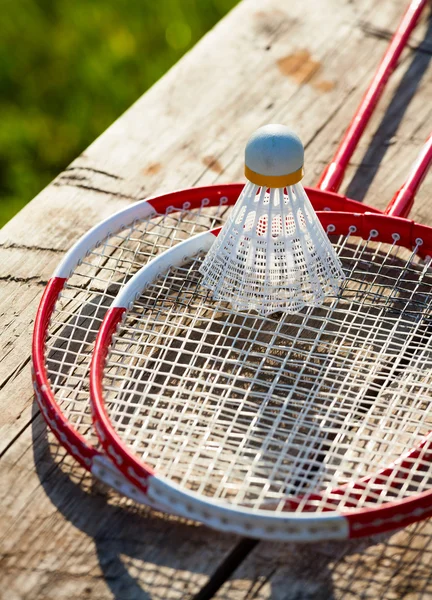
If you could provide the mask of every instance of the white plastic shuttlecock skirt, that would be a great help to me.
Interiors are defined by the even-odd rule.
[[[320,305],[326,296],[333,296],[338,293],[341,283],[345,278],[340,261],[323,228],[301,184],[296,184],[287,188],[269,189],[247,182],[228,220],[202,263],[200,270],[203,275],[202,284],[213,291],[213,299],[230,302],[234,310],[245,311],[254,310],[264,315],[277,311],[296,312],[307,305]]]

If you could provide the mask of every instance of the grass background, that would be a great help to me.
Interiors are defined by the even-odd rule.
[[[239,0],[3,0],[0,25],[0,227],[46,185],[179,59],[207,31],[236,4]]]

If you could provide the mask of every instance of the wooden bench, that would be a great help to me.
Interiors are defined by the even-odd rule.
[[[30,343],[34,316],[42,290],[62,255],[81,234],[104,217],[138,199],[174,189],[242,179],[242,157],[245,140],[256,127],[269,122],[283,122],[296,128],[306,145],[306,184],[313,184],[334,150],[404,9],[407,0],[306,0],[299,2],[280,0],[245,0],[4,228],[0,237],[0,320],[1,582],[0,596],[8,600],[136,599],[227,598],[235,600],[370,599],[432,599],[432,524],[426,521],[399,532],[380,543],[329,543],[316,546],[260,543],[252,549],[250,542],[144,509],[102,488],[62,451],[47,429],[35,404],[30,378]],[[345,179],[348,194],[382,209],[403,180],[432,124],[432,72],[429,62],[432,51],[432,27],[425,18],[417,28]],[[424,184],[412,214],[415,219],[432,225],[432,176]]]

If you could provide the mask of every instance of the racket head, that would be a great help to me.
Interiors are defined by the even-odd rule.
[[[106,483],[128,495],[139,492],[113,471],[112,467],[105,459],[91,425],[91,415],[88,392],[88,373],[95,335],[105,313],[118,291],[140,267],[157,254],[195,232],[207,230],[221,223],[225,209],[236,202],[244,184],[228,184],[182,190],[141,201],[118,212],[89,231],[67,253],[47,285],[39,305],[34,327],[32,347],[32,376],[36,399],[43,416],[61,445],[87,470],[104,470]],[[369,208],[342,195],[307,188],[316,210],[348,210],[365,211]]]
[[[207,291],[199,288],[200,255],[212,245],[212,233],[203,233],[158,256],[129,281],[106,314],[98,334],[91,369],[91,396],[95,427],[102,445],[118,469],[152,502],[158,501],[171,511],[221,529],[260,538],[297,541],[361,537],[393,530],[432,515],[432,489],[428,472],[432,460],[430,402],[432,382],[432,346],[430,332],[419,330],[423,318],[427,324],[432,305],[432,229],[404,219],[374,214],[326,213],[319,213],[322,224],[333,237],[348,276],[340,298],[333,298],[325,308],[303,310],[301,317],[284,316],[274,319],[235,313],[225,304],[212,302]],[[276,340],[274,355],[266,356],[263,381],[255,381],[252,374],[267,351],[270,339]],[[392,366],[402,349],[411,353],[397,372]],[[192,430],[209,445],[204,446],[189,436]],[[332,389],[332,378],[337,379],[338,366],[343,365],[341,378]],[[390,401],[396,383],[400,387],[395,404]],[[223,442],[224,427],[236,432]],[[298,412],[302,413],[301,426],[294,432]],[[259,430],[250,426],[258,413]],[[206,475],[211,471],[219,474],[212,482]],[[317,344],[323,347],[316,355],[310,352]],[[357,370],[349,375],[350,360]],[[339,446],[349,455],[340,457]],[[265,337],[258,342],[256,330]],[[277,428],[268,423],[279,419]],[[221,348],[229,358],[222,359]],[[249,360],[242,363],[242,352]]]
[[[77,265],[87,256],[92,256],[92,250],[98,247],[98,242],[110,238],[109,234],[115,234],[131,224],[134,219],[143,219],[141,209],[146,213],[147,204],[139,203],[128,209],[121,211],[94,229],[82,238],[67,255],[54,276],[49,282],[40,304],[35,324],[32,349],[33,371],[32,377],[37,401],[45,419],[61,444],[87,469],[91,469],[93,462],[104,459],[97,449],[87,425],[88,407],[78,411],[82,416],[73,415],[73,409],[65,410],[64,401],[53,385],[47,372],[46,356],[47,352],[46,340],[49,335],[49,323],[53,320],[57,310],[57,302],[76,270]],[[210,205],[220,199],[220,194],[227,195],[228,199],[238,198],[243,184],[234,184],[230,186],[213,186],[195,191],[187,190],[148,200],[159,215],[166,214],[171,207],[175,210],[180,207],[183,215],[185,209],[184,204],[198,199],[195,195],[208,198]],[[384,89],[392,68],[392,62],[396,61],[425,4],[423,1],[417,4],[413,1],[386,52],[384,59],[388,61],[387,67],[375,75],[369,90],[379,83],[380,90]],[[339,194],[318,189],[306,188],[315,210],[346,210],[362,212],[368,208]],[[92,342],[88,346],[81,348],[80,366],[85,370],[89,360]],[[337,166],[339,181],[332,189],[338,189],[344,167],[333,160],[331,167]],[[350,152],[352,153],[361,136],[352,131]],[[87,324],[91,328],[99,323],[100,319],[87,316]],[[76,364],[73,350],[69,355],[70,363],[68,367],[71,371]],[[370,94],[369,117],[375,107],[377,98],[373,99]],[[83,304],[76,298],[75,310],[79,313]],[[363,100],[356,113],[359,117],[365,107]],[[343,141],[339,148],[348,142],[351,134],[345,134]],[[317,187],[330,189],[321,180]],[[216,222],[208,221],[208,227],[214,226]],[[125,272],[123,284],[130,275]],[[82,390],[85,397],[84,404],[87,398],[86,390]],[[90,290],[93,281],[88,277]],[[62,387],[66,390],[68,384],[64,383]],[[377,209],[370,208],[374,213]],[[82,384],[78,384],[81,391]],[[106,468],[111,469],[107,463]]]

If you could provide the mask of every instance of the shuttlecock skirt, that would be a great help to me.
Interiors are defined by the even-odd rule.
[[[203,262],[200,270],[203,275],[202,284],[212,290],[214,299],[230,302],[235,310],[247,311],[254,310],[264,315],[277,311],[296,312],[307,305],[321,305],[325,297],[337,294],[344,275],[340,261],[323,228],[301,184],[279,189],[266,189],[248,181],[227,222]]]

